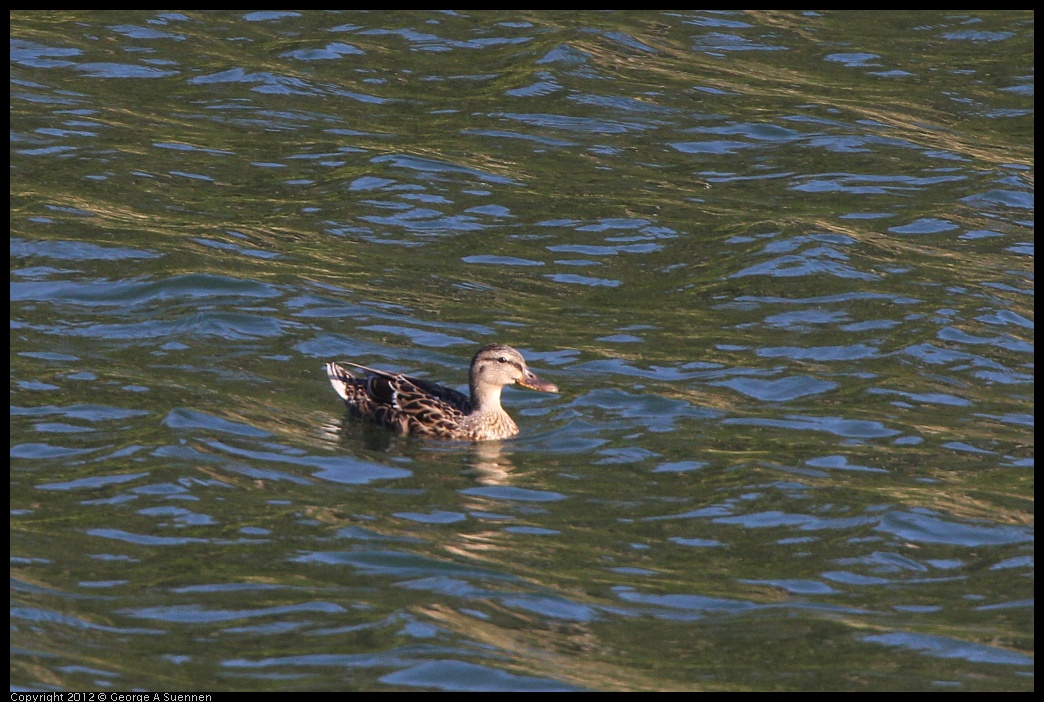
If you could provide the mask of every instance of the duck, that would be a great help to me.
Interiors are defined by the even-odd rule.
[[[394,430],[401,434],[431,438],[466,441],[485,441],[506,439],[519,433],[518,426],[501,405],[501,395],[503,387],[514,384],[541,392],[556,393],[560,391],[556,385],[540,378],[529,369],[521,353],[508,345],[493,343],[479,348],[471,362],[469,374],[470,397],[453,389],[429,381],[348,362],[326,364],[327,375],[334,390],[345,402],[349,414]],[[359,374],[349,371],[345,365],[363,372]]]

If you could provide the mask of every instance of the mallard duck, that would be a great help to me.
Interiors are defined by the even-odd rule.
[[[518,434],[518,426],[500,405],[502,387],[516,383],[524,387],[544,392],[558,392],[557,386],[536,376],[528,367],[521,354],[511,346],[491,344],[479,349],[472,360],[469,374],[470,398],[455,390],[421,379],[370,368],[354,363],[344,363],[365,372],[360,378],[336,363],[328,363],[326,367],[330,383],[353,415],[393,429],[403,434],[445,439],[478,441],[503,439]]]

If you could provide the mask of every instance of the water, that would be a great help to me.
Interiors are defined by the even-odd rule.
[[[1028,690],[1033,688],[1033,13],[561,12],[81,12],[15,12],[11,19],[11,688],[36,690],[545,689],[654,690]],[[466,387],[466,364],[477,346],[494,341],[515,345],[561,395],[507,389],[504,402],[523,430],[513,441],[478,445],[410,440],[347,419],[322,370],[325,360],[352,360]]]

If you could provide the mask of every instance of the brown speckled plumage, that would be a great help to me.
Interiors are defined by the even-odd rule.
[[[326,367],[331,384],[353,415],[393,429],[400,433],[434,438],[477,441],[502,439],[518,434],[518,427],[500,405],[501,390],[504,386],[516,383],[525,387],[545,392],[559,392],[557,387],[531,373],[519,351],[505,345],[491,344],[480,348],[472,360],[469,376],[470,398],[457,391],[426,380],[374,369],[352,363],[345,364],[364,371],[363,375],[357,376],[336,363],[328,363]]]

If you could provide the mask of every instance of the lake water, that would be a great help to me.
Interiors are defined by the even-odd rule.
[[[11,688],[17,690],[1030,690],[1034,687],[1033,268],[1033,12],[302,12],[14,11],[11,16]],[[411,373],[466,389],[467,362],[480,344],[513,344],[560,395],[507,388],[504,403],[522,429],[517,439],[478,445],[402,438],[347,417],[322,368],[334,359]]]

